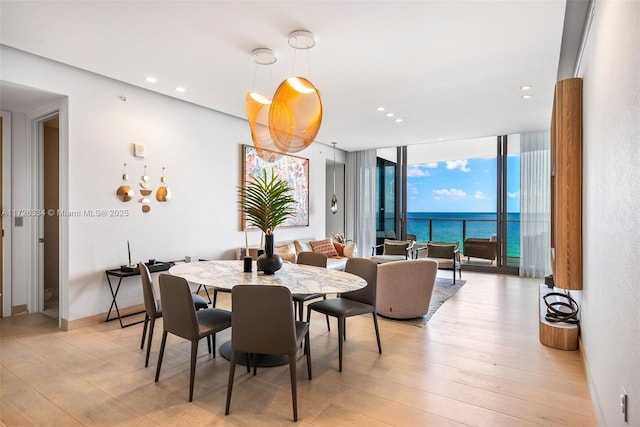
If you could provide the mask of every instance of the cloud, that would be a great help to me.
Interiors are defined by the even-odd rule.
[[[464,191],[454,188],[449,189],[445,189],[433,190],[436,196],[436,200],[440,200],[443,197],[454,199],[462,199],[467,197],[467,195]]]
[[[482,199],[480,200],[488,199],[488,197],[484,195],[484,193],[480,191],[476,191],[473,197],[476,199]]]
[[[430,172],[426,170],[428,166],[422,165],[410,165],[407,169],[407,176],[410,177],[423,177],[430,176]]]
[[[509,198],[519,198],[520,196],[520,191],[515,191],[517,192],[508,192],[507,194]]]
[[[453,161],[447,161],[446,164],[447,169],[452,170],[458,169],[463,172],[470,172],[471,170],[468,165],[468,160],[455,160]]]
[[[431,162],[433,163],[428,163],[424,165],[425,167],[430,168],[436,168],[438,167],[438,163],[436,162]]]

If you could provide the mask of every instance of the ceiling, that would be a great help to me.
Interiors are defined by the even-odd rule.
[[[244,119],[245,93],[252,89],[268,92],[293,73],[310,79],[321,92],[323,104],[323,122],[316,140],[348,151],[490,136],[545,129],[549,126],[554,85],[557,78],[565,10],[565,0],[457,1],[142,1],[1,1],[0,6],[0,43]],[[289,32],[302,29],[314,32],[316,44],[312,49],[297,52],[287,44]],[[271,66],[256,66],[252,61],[251,50],[262,47],[271,48],[279,59]],[[522,99],[522,85],[531,86],[529,99]],[[3,96],[9,96],[18,88],[4,85]],[[147,75],[157,77],[157,84],[144,81]],[[183,94],[174,91],[178,85],[187,89]]]

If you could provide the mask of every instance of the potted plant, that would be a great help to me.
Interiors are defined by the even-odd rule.
[[[265,234],[265,253],[258,258],[257,263],[258,269],[269,275],[280,269],[282,265],[282,260],[274,251],[274,238],[273,234],[276,228],[283,223],[295,213],[293,205],[295,201],[291,194],[292,190],[286,182],[272,172],[270,178],[265,169],[262,176],[258,175],[253,176],[251,180],[247,182],[245,187],[238,187],[239,207],[249,225],[259,228]]]

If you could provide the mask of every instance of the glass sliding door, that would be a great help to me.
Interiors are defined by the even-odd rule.
[[[439,142],[407,147],[406,212],[406,233],[416,234],[418,242],[433,241],[458,242],[463,262],[463,268],[470,270],[488,269],[511,273],[519,261],[519,149],[516,136],[485,137],[471,140]],[[513,146],[508,144],[513,140]]]
[[[396,207],[396,163],[390,160],[378,157],[377,161],[376,176],[376,205],[377,209],[376,214],[376,245],[382,244],[385,238],[396,239],[398,231],[396,225],[398,218]]]

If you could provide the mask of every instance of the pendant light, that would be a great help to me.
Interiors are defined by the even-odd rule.
[[[333,193],[331,201],[330,210],[332,214],[336,214],[338,210],[338,203],[335,189],[336,181],[336,173],[335,152],[336,142],[332,142],[333,148]]]

